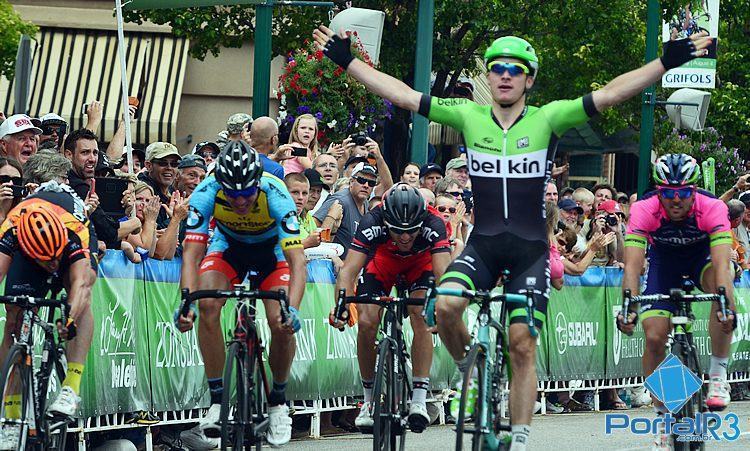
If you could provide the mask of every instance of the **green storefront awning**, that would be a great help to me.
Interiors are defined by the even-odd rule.
[[[124,5],[122,9],[129,10],[167,9],[176,8],[201,7],[224,5],[222,6],[235,5],[256,5],[266,3],[266,0],[132,0]]]

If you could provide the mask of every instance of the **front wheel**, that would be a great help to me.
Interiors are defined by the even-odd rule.
[[[671,352],[675,356],[691,371],[695,373],[702,379],[696,353],[694,349],[691,351],[687,343],[680,340],[675,340],[672,345]],[[702,384],[701,387],[686,403],[680,410],[679,415],[680,418],[695,418],[696,413],[705,411],[704,405],[705,401],[704,396],[704,392],[705,388]],[[705,448],[705,442],[701,440],[695,441],[678,441],[679,435],[673,433],[672,437],[675,451],[703,451]],[[687,336],[683,338],[687,341]]]
[[[480,418],[483,401],[487,389],[485,385],[486,354],[482,346],[474,344],[467,355],[467,367],[463,378],[459,410],[456,422],[456,451],[463,451],[464,434],[472,434],[471,449],[475,451],[484,449],[484,442],[482,428],[488,426],[484,420]],[[473,428],[467,427],[467,423],[473,421]]]
[[[245,428],[248,423],[248,406],[246,380],[246,350],[240,342],[234,342],[229,345],[227,353],[223,379],[224,388],[220,412],[221,434],[221,451],[232,450],[242,450],[245,442]],[[235,408],[232,409],[232,387],[235,387]]]
[[[403,374],[401,378],[395,371],[399,367],[394,361],[395,357],[389,338],[383,338],[378,345],[375,380],[373,388],[373,451],[381,451],[386,450],[390,451],[403,450],[405,446],[405,432],[401,425],[399,404],[403,395],[403,390],[400,386],[403,382]]]
[[[0,407],[0,418],[4,419],[0,427],[0,438],[4,445],[3,449],[25,450],[32,447],[29,438],[30,432],[37,428],[34,424],[32,389],[33,385],[31,368],[30,364],[31,358],[23,346],[16,344],[11,347],[7,355],[0,374],[0,393],[2,393],[2,403]]]

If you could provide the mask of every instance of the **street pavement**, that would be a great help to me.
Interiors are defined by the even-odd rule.
[[[529,450],[575,451],[594,450],[612,450],[633,451],[650,449],[651,436],[638,436],[626,431],[619,431],[611,435],[605,435],[605,415],[611,412],[602,412],[548,415],[535,415],[532,424],[532,431]],[[295,440],[284,447],[285,450],[340,450],[355,451],[372,449],[371,437],[360,434],[351,434],[319,439]],[[408,434],[406,442],[406,450],[421,450],[440,451],[453,449],[455,441],[455,433],[450,425],[431,427],[422,434]],[[707,450],[719,449],[724,450],[750,450],[750,401],[732,403],[727,411],[720,414],[735,413],[739,419],[740,436],[735,442],[711,442],[706,445]],[[629,414],[631,418],[636,417],[652,418],[654,414],[650,407],[619,412]],[[722,426],[717,432],[730,431],[730,427]]]

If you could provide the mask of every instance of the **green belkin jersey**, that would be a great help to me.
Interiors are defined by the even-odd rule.
[[[546,240],[544,195],[546,181],[550,174],[558,140],[569,129],[586,122],[597,112],[591,94],[574,100],[556,101],[540,107],[527,106],[521,115],[508,130],[503,130],[493,113],[490,105],[483,106],[467,99],[453,98],[445,99],[423,95],[418,112],[432,121],[450,126],[462,133],[466,144],[468,169],[471,177],[475,216],[474,233],[493,236],[508,231],[529,240]]]

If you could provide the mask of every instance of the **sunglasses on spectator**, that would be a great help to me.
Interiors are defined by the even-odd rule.
[[[0,184],[11,183],[16,186],[23,186],[23,181],[22,177],[16,177],[5,175],[0,175]]]
[[[461,191],[446,191],[446,194],[453,196],[455,198],[460,198],[463,194],[463,192]]]
[[[658,187],[658,190],[661,196],[667,199],[674,199],[676,195],[681,199],[685,199],[691,196],[695,191],[695,187],[690,186],[690,187],[673,188],[663,187]]]
[[[161,167],[166,167],[177,168],[179,165],[179,161],[175,160],[154,160],[153,163],[154,163]]]
[[[529,68],[523,64],[499,61],[493,61],[488,66],[489,70],[499,75],[503,75],[506,71],[512,76],[517,76],[521,74],[529,74]]]
[[[362,177],[357,176],[353,178],[360,184],[365,185],[365,184],[370,187],[374,187],[377,185],[377,181],[369,179]]]
[[[59,136],[63,136],[65,133],[67,129],[68,128],[64,125],[55,126],[47,125],[48,126],[43,126],[41,127],[43,136],[44,135],[51,135],[56,133]]]
[[[204,151],[198,152],[195,154],[198,155],[202,157],[203,158],[207,158],[216,159],[218,155],[218,153],[208,150]]]
[[[455,214],[457,210],[455,207],[438,206],[437,208],[439,212],[443,213],[447,211],[452,214]]]
[[[250,197],[256,194],[258,190],[258,186],[254,186],[241,190],[231,190],[225,189],[223,190],[226,196],[230,198],[235,199],[241,197]]]

